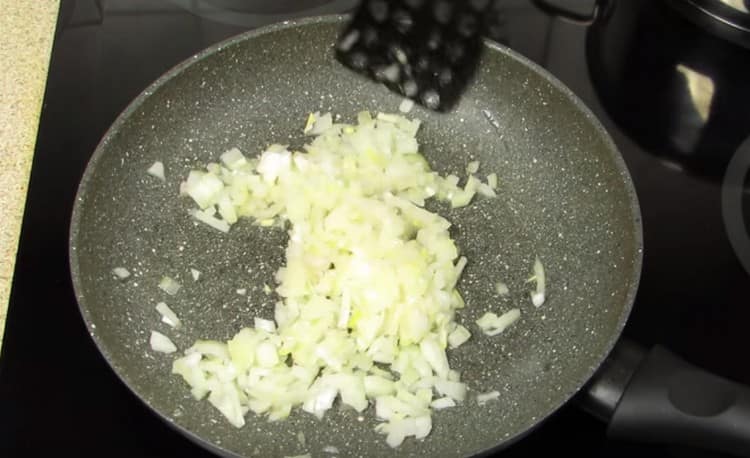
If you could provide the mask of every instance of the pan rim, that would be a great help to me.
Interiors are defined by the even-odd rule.
[[[186,69],[229,46],[264,35],[282,30],[318,24],[342,24],[350,16],[345,14],[333,14],[294,19],[272,24],[238,34],[208,47],[175,65],[152,82],[121,111],[99,141],[86,166],[77,188],[69,227],[68,256],[73,288],[79,310],[92,340],[109,367],[130,392],[160,419],[194,443],[216,454],[235,457],[241,456],[198,435],[192,431],[176,423],[168,416],[147,402],[134,387],[124,371],[120,370],[106,344],[92,326],[91,316],[81,282],[76,241],[80,232],[80,222],[88,191],[87,185],[92,178],[100,160],[106,152],[106,146],[135,111],[154,93]],[[607,358],[620,338],[630,315],[638,291],[642,269],[644,249],[642,219],[638,197],[631,175],[623,157],[613,139],[596,115],[573,91],[547,70],[516,51],[486,38],[483,45],[488,49],[513,59],[542,77],[580,112],[605,144],[607,151],[606,157],[612,161],[627,196],[633,225],[629,230],[632,234],[636,250],[632,257],[633,265],[630,277],[625,279],[629,284],[617,325],[599,352],[598,363],[583,371],[583,377],[576,382],[576,388],[560,396],[559,401],[545,413],[537,416],[516,433],[500,440],[493,448],[473,451],[474,456],[487,455],[505,448],[522,439],[564,406],[586,385]]]

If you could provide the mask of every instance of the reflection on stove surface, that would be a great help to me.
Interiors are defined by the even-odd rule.
[[[259,0],[255,1],[235,0],[167,0],[170,2],[200,17],[224,24],[252,28],[297,17],[328,14],[341,13],[352,9],[358,4],[358,0],[309,0],[305,1],[291,0]]]
[[[608,5],[587,32],[587,60],[593,84],[607,112],[634,139],[648,150],[665,156],[693,172],[719,179],[731,157],[750,132],[750,86],[746,83],[750,71],[750,50],[730,41],[691,21],[667,2],[654,2],[647,0],[633,0],[628,2],[603,2]]]

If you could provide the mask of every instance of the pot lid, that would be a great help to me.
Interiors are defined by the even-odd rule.
[[[746,47],[750,48],[750,0],[667,0],[670,5],[681,12],[689,19],[716,35]]]

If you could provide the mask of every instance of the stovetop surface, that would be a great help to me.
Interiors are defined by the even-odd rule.
[[[67,451],[79,456],[209,456],[158,419],[120,382],[97,351],[80,317],[71,285],[67,251],[68,225],[78,181],[99,139],[125,105],[163,72],[209,45],[249,29],[294,17],[347,11],[353,0],[262,0],[243,2],[228,0],[63,0],[36,150],[0,364],[0,456],[47,456]],[[619,146],[635,182],[643,214],[645,253],[641,287],[625,336],[645,345],[663,344],[697,364],[724,376],[750,385],[750,368],[744,350],[750,347],[750,278],[740,262],[741,255],[734,252],[725,228],[725,220],[744,217],[741,208],[728,215],[721,207],[721,180],[683,171],[677,162],[660,160],[658,151],[646,150],[617,126],[602,105],[591,82],[585,52],[586,27],[551,18],[526,0],[507,0],[502,8],[505,27],[498,39],[551,71],[577,94],[598,115]],[[569,404],[526,438],[506,451],[504,456],[532,456],[553,451],[587,457],[665,456],[684,457],[716,456],[705,452],[680,448],[627,444],[606,439],[606,426]],[[746,196],[744,218],[748,216]]]

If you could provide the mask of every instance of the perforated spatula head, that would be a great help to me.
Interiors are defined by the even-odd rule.
[[[454,106],[476,71],[482,49],[482,38],[487,27],[491,0],[362,0],[351,21],[339,37],[336,47],[336,58],[349,68],[366,75],[430,109],[441,111],[447,111]]]

